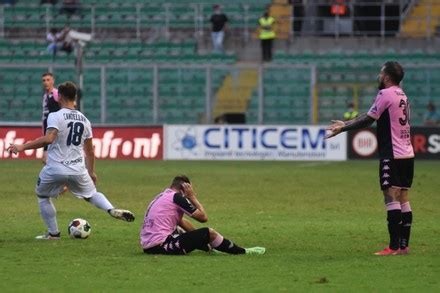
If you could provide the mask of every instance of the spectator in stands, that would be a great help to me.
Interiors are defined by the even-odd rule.
[[[436,108],[433,102],[429,102],[427,106],[427,111],[424,116],[424,125],[427,126],[436,126],[440,124],[440,115],[436,112]]]
[[[211,33],[213,48],[213,52],[218,53],[222,53],[224,52],[223,45],[226,26],[226,24],[228,20],[227,16],[223,13],[222,13],[220,5],[214,5],[213,8],[214,12],[211,16],[210,21],[212,24],[212,29]]]
[[[48,52],[52,54],[54,58],[56,55],[58,50],[60,50],[64,51],[69,54],[73,51],[73,45],[72,41],[69,37],[68,34],[70,30],[70,28],[66,26],[63,30],[59,32],[54,28],[51,29],[47,36],[47,40],[49,44],[47,48]]]
[[[269,8],[268,6],[263,16],[259,18],[259,39],[261,40],[262,54],[262,60],[268,62],[272,61],[272,54],[273,42],[276,37],[275,28],[275,19],[269,15]]]
[[[46,38],[49,43],[48,48],[47,46],[47,51],[55,57],[57,53],[58,48],[59,34],[55,28],[52,28],[49,33],[48,33]]]
[[[80,4],[79,0],[63,0],[63,1],[62,5],[60,9],[60,13],[65,13],[70,16],[78,12],[80,8]]]
[[[355,109],[354,104],[353,102],[349,102],[347,106],[348,109],[347,110],[344,114],[344,120],[346,121],[351,120],[357,117],[359,113]]]

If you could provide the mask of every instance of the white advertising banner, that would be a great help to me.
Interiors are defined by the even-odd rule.
[[[164,158],[172,160],[283,160],[320,161],[325,160],[338,161],[347,159],[347,135],[343,133],[329,140],[325,140],[326,129],[322,126],[314,126],[288,125],[282,126],[238,125],[167,125],[164,130],[165,140]]]

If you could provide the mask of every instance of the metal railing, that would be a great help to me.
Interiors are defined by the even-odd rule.
[[[128,112],[128,122],[133,124],[196,123],[213,123],[214,114],[220,98],[219,93],[229,77],[232,81],[232,86],[226,90],[226,96],[236,96],[244,101],[245,106],[242,110],[247,116],[248,123],[269,124],[315,124],[331,119],[340,118],[348,101],[354,101],[361,110],[366,110],[377,92],[374,78],[380,68],[367,71],[354,68],[351,72],[348,67],[340,72],[334,69],[332,75],[344,74],[351,79],[325,79],[320,68],[315,65],[261,64],[235,65],[142,65],[138,64],[102,65],[89,65],[84,65],[85,73],[85,84],[82,103],[85,114],[91,117],[93,122],[106,124],[122,123],[114,118],[124,111]],[[440,80],[440,63],[419,65],[405,64],[406,75],[403,86],[412,103],[414,120],[420,122],[428,100],[440,104],[440,89],[437,85]],[[49,64],[31,65],[22,65],[0,64],[0,76],[4,81],[6,76],[13,76],[12,71],[24,73],[32,69],[35,76],[35,82],[26,77],[26,82],[15,83],[13,92],[25,88],[33,88],[33,92],[38,92],[41,86],[39,80],[42,72],[49,71],[54,72],[58,83],[75,78],[74,66]],[[30,101],[34,105],[39,96],[31,97],[25,92],[19,97],[3,94],[1,90],[7,83],[0,85],[0,101],[19,99]],[[238,75],[245,70],[254,72],[258,75],[254,83],[248,84],[238,82]],[[351,90],[337,96],[328,96],[321,90],[325,87],[333,89],[342,88]],[[171,112],[177,113],[186,112],[185,116],[176,121],[169,116]],[[358,93],[360,88],[369,88],[366,93]],[[336,103],[340,108],[331,109],[331,105]],[[127,89],[132,89],[138,93],[134,95]],[[360,75],[353,80],[352,75]],[[136,119],[136,113],[141,115]],[[34,121],[40,120],[38,116]]]
[[[255,116],[254,123],[264,124],[269,110],[264,108],[267,89],[273,85],[268,82],[266,75],[279,73],[279,78],[290,80],[284,75],[288,72],[297,74],[290,79],[299,87],[304,86],[303,94],[296,97],[303,100],[306,108],[302,108],[305,116],[299,123],[313,123],[312,104],[316,77],[316,66],[304,65],[270,65],[254,64],[232,65],[169,65],[165,64],[147,65],[136,64],[100,65],[86,64],[84,68],[85,86],[82,90],[82,97],[81,107],[85,114],[100,113],[95,122],[104,123],[115,123],[109,113],[109,103],[119,97],[108,90],[111,85],[110,76],[129,75],[148,76],[144,85],[137,82],[121,84],[121,88],[144,87],[148,89],[140,94],[140,99],[130,105],[130,109],[137,111],[143,108],[148,117],[138,123],[151,124],[170,123],[166,118],[161,118],[168,110],[162,107],[170,98],[175,104],[176,110],[185,110],[183,103],[190,99],[200,105],[198,109],[187,105],[187,111],[194,111],[194,116],[201,115],[192,123],[212,123],[214,119],[213,115],[218,98],[218,92],[227,76],[235,77],[243,70],[254,70],[259,75],[255,84],[250,86],[247,96],[242,97],[249,106],[257,102],[257,107],[252,109],[248,108],[243,110],[249,115]],[[41,86],[38,80],[42,72],[48,71],[54,73],[58,83],[63,81],[58,76],[66,77],[75,80],[75,68],[70,65],[45,64],[29,65],[0,64],[0,77],[6,72],[13,69],[33,69],[36,77],[36,84],[20,84],[19,87],[33,87],[38,90]],[[86,79],[91,78],[91,71],[99,75],[99,83],[92,85],[95,89],[99,89],[99,97],[92,104],[89,84]],[[227,95],[239,95],[242,89],[249,86],[234,82],[232,87],[228,90]],[[200,84],[195,90],[191,90],[191,82],[184,78],[188,75],[195,75]],[[169,69],[179,74],[170,82],[170,74]],[[121,96],[120,101],[133,99],[129,96]],[[116,110],[124,110],[123,103],[118,105]],[[12,99],[12,97],[0,96],[0,99]],[[172,93],[162,92],[171,87]],[[301,81],[297,79],[301,76]],[[279,84],[284,84],[285,80]]]
[[[197,38],[206,35],[210,28],[209,18],[212,12],[211,5],[201,3],[183,4],[167,2],[162,4],[108,5],[81,5],[78,13],[68,17],[63,17],[59,10],[59,6],[44,5],[40,6],[24,5],[19,3],[15,6],[0,6],[0,36],[14,37],[18,27],[25,28],[26,22],[33,23],[28,26],[40,28],[47,33],[52,27],[67,24],[74,28],[88,31],[94,34],[97,39],[108,37],[99,31],[108,28],[121,29],[121,35],[138,39],[158,38],[173,39],[182,35]],[[436,33],[430,29],[432,22],[440,22],[433,13],[432,5],[439,5],[434,1],[427,4],[424,15],[413,18],[410,12],[416,2],[409,0],[396,0],[377,3],[346,1],[347,13],[343,16],[330,14],[331,2],[327,1],[308,2],[304,7],[304,12],[303,16],[293,13],[289,20],[291,24],[300,23],[301,29],[289,34],[289,38],[293,38],[299,35],[306,36],[363,36],[374,35],[383,37],[392,36],[400,33],[404,22],[412,19],[426,26],[426,38],[431,39]],[[242,39],[247,42],[257,28],[257,22],[264,9],[261,5],[228,3],[223,5],[223,10],[229,18],[230,38]],[[25,8],[34,9],[31,14],[22,12]],[[39,19],[30,18],[26,20],[32,14],[38,15]],[[112,19],[111,15],[117,15],[122,18]],[[292,9],[303,9],[301,6]],[[369,11],[374,16],[369,16]]]

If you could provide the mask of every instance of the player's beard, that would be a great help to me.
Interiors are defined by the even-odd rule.
[[[381,80],[379,77],[378,82],[378,89],[381,90],[385,89],[385,85],[383,79]]]

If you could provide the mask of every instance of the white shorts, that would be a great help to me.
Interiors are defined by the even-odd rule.
[[[57,197],[63,190],[66,185],[71,193],[72,192],[76,197],[81,198],[89,198],[93,196],[96,192],[96,188],[91,178],[88,173],[83,174],[79,175],[58,175],[48,174],[47,169],[43,168],[40,173],[37,184],[35,190],[37,196],[42,197]]]

